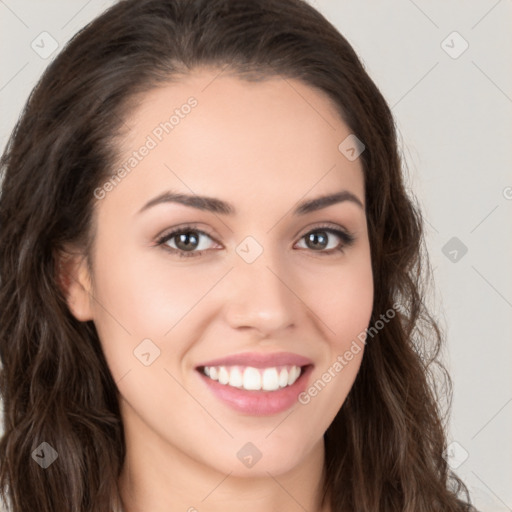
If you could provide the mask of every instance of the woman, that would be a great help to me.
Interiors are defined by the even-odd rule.
[[[2,157],[3,184],[0,205],[1,389],[5,412],[0,471],[4,499],[14,511],[229,510],[242,505],[247,511],[274,510],[354,511],[469,511],[467,489],[445,463],[446,440],[431,371],[441,345],[441,333],[422,302],[422,217],[404,189],[393,121],[389,108],[345,38],[315,10],[302,0],[123,0],[77,34],[47,70],[34,91]]]

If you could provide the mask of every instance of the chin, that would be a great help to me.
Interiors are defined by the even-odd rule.
[[[233,451],[234,458],[231,453],[220,455],[215,464],[213,464],[217,470],[226,474],[231,473],[231,476],[246,478],[269,478],[269,473],[273,476],[284,474],[291,471],[305,461],[309,454],[305,450],[306,443],[303,441],[290,442],[283,446],[283,439],[276,439],[273,443],[270,438],[263,442],[236,442],[237,447]]]

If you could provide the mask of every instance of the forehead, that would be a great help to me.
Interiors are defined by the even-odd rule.
[[[295,202],[299,199],[348,188],[364,200],[364,180],[360,160],[349,161],[338,147],[352,132],[342,120],[333,101],[324,93],[298,80],[281,77],[273,77],[256,82],[229,75],[224,75],[218,70],[201,69],[183,77],[180,81],[161,86],[138,97],[137,107],[126,113],[124,121],[129,128],[120,140],[120,155],[113,173],[124,167],[126,175],[109,195],[109,201],[129,201],[134,208],[166,189],[229,199],[232,203],[237,196],[242,203],[247,199]],[[144,156],[139,155],[145,146]]]

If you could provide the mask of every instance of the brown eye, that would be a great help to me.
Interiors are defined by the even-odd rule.
[[[190,227],[186,227],[171,232],[159,238],[157,242],[157,245],[165,246],[167,250],[182,257],[192,257],[201,255],[203,251],[209,249],[207,239],[213,240],[212,238],[207,232]]]
[[[306,248],[318,253],[328,255],[334,252],[343,251],[343,249],[351,245],[355,240],[354,236],[344,231],[332,228],[325,228],[319,227],[314,230],[309,232],[301,238],[305,240]]]

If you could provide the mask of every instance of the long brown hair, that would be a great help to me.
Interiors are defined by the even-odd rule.
[[[367,213],[375,291],[371,326],[397,302],[402,309],[368,342],[358,376],[345,402],[324,436],[326,449],[324,499],[329,501],[333,511],[386,512],[469,511],[467,488],[445,462],[446,444],[441,400],[451,397],[451,379],[439,361],[442,333],[423,302],[429,266],[424,247],[420,209],[405,188],[394,123],[390,109],[347,41],[321,14],[302,0],[122,0],[80,31],[50,65],[34,89],[13,132],[0,162],[3,179],[0,203],[0,361],[0,389],[4,407],[4,434],[0,442],[0,494],[13,512],[108,511],[119,504],[118,479],[126,450],[117,392],[92,322],[79,322],[71,315],[59,285],[58,256],[67,243],[77,243],[87,251],[93,235],[94,190],[112,175],[124,116],[129,113],[134,99],[159,84],[175,80],[197,66],[214,66],[248,80],[277,76],[298,79],[330,96],[345,122],[366,147],[360,157],[364,170]],[[45,441],[58,453],[58,461],[44,470],[32,460],[32,453]],[[439,393],[433,369],[438,368],[446,387]]]

